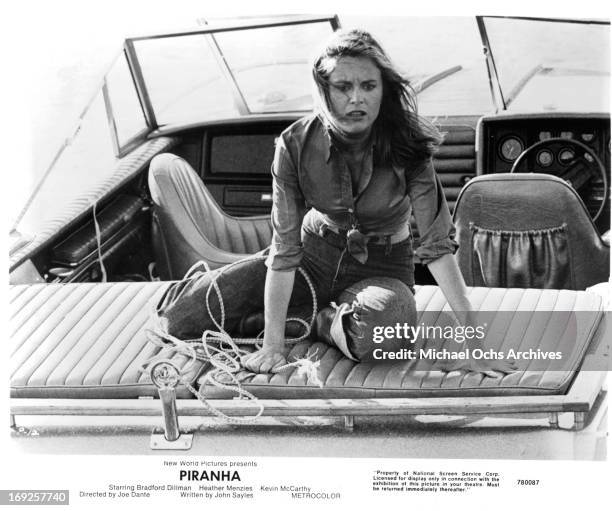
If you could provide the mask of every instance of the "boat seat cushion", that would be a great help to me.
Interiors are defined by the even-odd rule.
[[[294,346],[287,358],[291,361],[316,352],[314,359],[320,361],[318,376],[322,383],[322,387],[295,368],[278,374],[254,374],[244,371],[237,375],[244,388],[258,397],[272,399],[313,398],[451,397],[540,395],[565,393],[586,352],[591,340],[601,333],[598,329],[603,315],[601,297],[587,292],[564,290],[516,289],[474,287],[469,289],[471,303],[480,311],[510,311],[495,315],[497,328],[490,324],[485,346],[504,352],[512,348],[522,351],[532,350],[563,351],[563,364],[552,368],[550,360],[518,360],[519,371],[497,378],[490,378],[483,375],[461,371],[443,372],[434,369],[432,360],[403,361],[390,363],[372,362],[355,362],[345,357],[336,349],[322,342],[304,341]],[[442,324],[449,319],[439,311],[451,311],[438,286],[417,286],[415,295],[418,313],[417,324]],[[229,398],[235,395],[230,391],[206,383],[202,390],[208,398]],[[569,315],[575,320],[571,329],[559,319]],[[500,329],[499,322],[506,322]]]
[[[270,215],[243,217],[233,217],[223,211],[198,175],[184,159],[169,153],[165,153],[156,156],[151,163],[149,171],[149,186],[154,207],[153,220],[153,236],[156,259],[161,277],[165,280],[181,279],[192,265],[203,260],[213,269],[217,268],[241,259],[250,254],[256,253],[269,245],[272,235]]]
[[[146,329],[150,324],[150,313],[170,282],[120,283],[41,284],[12,286],[10,290],[10,383],[12,397],[53,398],[132,398],[158,395],[146,371],[140,371],[143,363],[158,354],[160,349],[148,340]],[[484,288],[470,288],[470,299],[478,310],[540,311],[537,320],[527,322],[519,318],[500,330],[495,342],[498,349],[513,347],[549,350],[562,349],[569,363],[560,371],[536,371],[542,361],[523,362],[520,371],[497,379],[459,372],[445,373],[432,369],[429,361],[404,362],[389,364],[363,362],[355,363],[327,344],[308,340],[294,346],[290,358],[303,356],[310,350],[317,350],[316,358],[320,360],[319,376],[325,386],[320,387],[295,370],[273,375],[265,374],[257,375],[244,371],[238,375],[246,389],[263,398],[333,398],[402,397],[552,394],[565,392],[597,329],[602,315],[601,296],[582,291]],[[416,287],[417,323],[437,324],[443,321],[441,311],[449,310],[443,294],[436,286]],[[580,311],[574,332],[563,328],[553,320],[553,311]],[[206,385],[205,394],[212,398],[234,398],[233,392]],[[184,375],[189,382],[195,382],[206,368],[197,361]],[[182,369],[188,362],[185,356],[174,355],[170,358]],[[191,398],[192,394],[180,384],[177,390],[178,397]]]
[[[456,256],[467,286],[516,287],[583,290],[610,278],[610,247],[603,242],[584,203],[575,190],[562,179],[553,175],[534,173],[483,174],[471,180],[462,188],[457,201],[453,219],[457,231],[456,238],[459,246]]]
[[[10,384],[12,397],[55,398],[134,398],[142,396],[157,396],[157,388],[151,383],[147,371],[141,371],[142,364],[159,352],[160,348],[149,342],[145,331],[152,308],[170,283],[166,282],[120,283],[41,284],[12,286],[9,291],[10,313]],[[189,368],[185,376],[192,384],[202,368],[202,362],[197,362]],[[181,368],[189,361],[184,356],[174,355],[170,359]],[[192,394],[180,384],[176,395],[187,398]]]

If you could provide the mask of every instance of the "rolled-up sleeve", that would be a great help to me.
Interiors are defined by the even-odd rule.
[[[409,196],[413,207],[413,214],[417,224],[419,235],[419,247],[415,250],[415,254],[423,264],[428,264],[446,254],[454,254],[459,246],[454,240],[455,234],[455,229],[440,181],[434,170],[431,158],[423,167],[413,175],[408,177]]]
[[[279,271],[289,271],[298,267],[302,258],[301,227],[306,208],[305,200],[299,185],[297,170],[282,136],[278,138],[272,169],[273,183],[273,197],[271,217],[273,232],[269,254],[266,260],[266,264],[268,268]]]

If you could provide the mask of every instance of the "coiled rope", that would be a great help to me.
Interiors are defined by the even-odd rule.
[[[151,319],[153,327],[146,330],[150,342],[163,349],[141,366],[144,371],[151,364],[149,371],[162,362],[172,365],[179,375],[179,381],[214,415],[226,421],[234,423],[251,422],[262,415],[264,407],[254,395],[243,387],[236,375],[242,369],[240,358],[250,352],[239,347],[239,345],[249,345],[261,349],[263,331],[254,338],[232,338],[225,329],[225,307],[222,294],[217,281],[220,276],[235,265],[243,263],[244,259],[220,268],[212,278],[206,294],[205,304],[208,314],[217,330],[205,330],[199,339],[181,340],[169,334],[160,317],[154,312]],[[215,387],[235,392],[239,398],[253,401],[259,408],[256,415],[245,417],[229,416],[213,406],[200,390],[206,383]],[[318,374],[319,361],[315,361],[316,351],[299,359],[276,368],[274,372],[281,372],[297,366],[298,375],[306,375],[308,380],[322,387]],[[286,344],[295,344],[305,339],[310,335],[317,314],[318,306],[316,294],[311,278],[303,268],[298,268],[298,272],[303,276],[310,290],[312,298],[312,313],[309,322],[297,317],[287,318],[286,322],[296,322],[305,326],[305,331],[300,337],[284,339]],[[207,372],[199,390],[193,387],[185,376],[188,369],[197,361],[210,362],[214,369]],[[198,268],[203,267],[207,273],[213,273],[206,261],[199,261],[188,270],[183,280],[190,278]],[[170,359],[174,353],[182,354],[190,358],[181,371]],[[220,320],[215,319],[210,303],[213,288],[217,297],[220,309]],[[246,259],[265,259],[265,256],[253,256]]]

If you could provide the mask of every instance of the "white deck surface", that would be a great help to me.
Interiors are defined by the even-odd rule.
[[[378,418],[374,417],[356,417],[353,431],[345,429],[343,418],[293,417],[266,417],[245,425],[229,425],[217,419],[205,417],[179,417],[181,429],[194,433],[193,445],[190,451],[152,451],[149,446],[152,430],[161,428],[161,417],[49,417],[27,416],[16,418],[17,430],[12,433],[12,442],[25,453],[52,454],[173,454],[219,456],[370,457],[393,458],[513,459],[606,460],[607,402],[602,396],[588,418],[586,426],[582,431],[549,428],[547,414],[524,417],[473,417],[427,416]],[[573,414],[560,414],[560,428],[572,428]]]

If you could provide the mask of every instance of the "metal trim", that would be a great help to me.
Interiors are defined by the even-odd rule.
[[[151,129],[146,128],[139,132],[133,137],[129,139],[121,146],[119,151],[117,155],[118,158],[122,158],[128,154],[132,151],[142,143],[147,140],[148,135],[151,133]]]
[[[150,440],[150,446],[151,450],[187,450],[191,449],[193,442],[193,434],[182,433],[176,440],[169,440],[165,438],[164,434],[158,433],[152,433]]]
[[[113,108],[109,93],[108,86],[107,75],[105,75],[103,80],[102,89],[103,98],[107,117],[108,126],[110,130],[111,140],[113,146],[113,150],[116,157],[119,157],[121,149],[118,137],[118,133]]]
[[[502,91],[494,59],[492,54],[489,40],[485,25],[483,16],[476,16],[477,25],[480,33],[484,51],[487,61],[487,67],[489,78],[489,83],[494,105],[496,112],[500,109],[497,103],[498,96],[501,103],[502,109],[506,111],[507,107]],[[496,85],[497,91],[495,89]]]
[[[230,84],[233,100],[236,107],[240,115],[248,115],[251,113],[247,102],[225,57],[214,35],[215,34],[206,34],[206,39],[226,81]]]
[[[610,20],[586,19],[558,18],[536,17],[512,16],[502,16],[486,15],[484,16],[477,16],[477,18],[488,18],[507,19],[511,19],[533,21],[555,22],[562,23],[580,24],[591,25],[591,24],[598,25],[610,25]]]
[[[131,43],[138,41],[158,39],[181,36],[218,33],[222,32],[246,30],[262,28],[267,28],[281,26],[291,26],[305,24],[311,24],[323,22],[329,22],[333,28],[335,26],[339,27],[339,21],[337,16],[323,16],[321,17],[301,17],[289,20],[285,19],[281,21],[270,21],[263,23],[255,23],[243,25],[229,25],[212,28],[189,31],[185,31],[147,36],[140,36],[127,38],[126,41]]]
[[[151,100],[144,79],[142,71],[133,42],[126,38],[124,45],[124,52],[132,77],[146,122],[148,127],[152,130],[156,129],[158,126]]]

